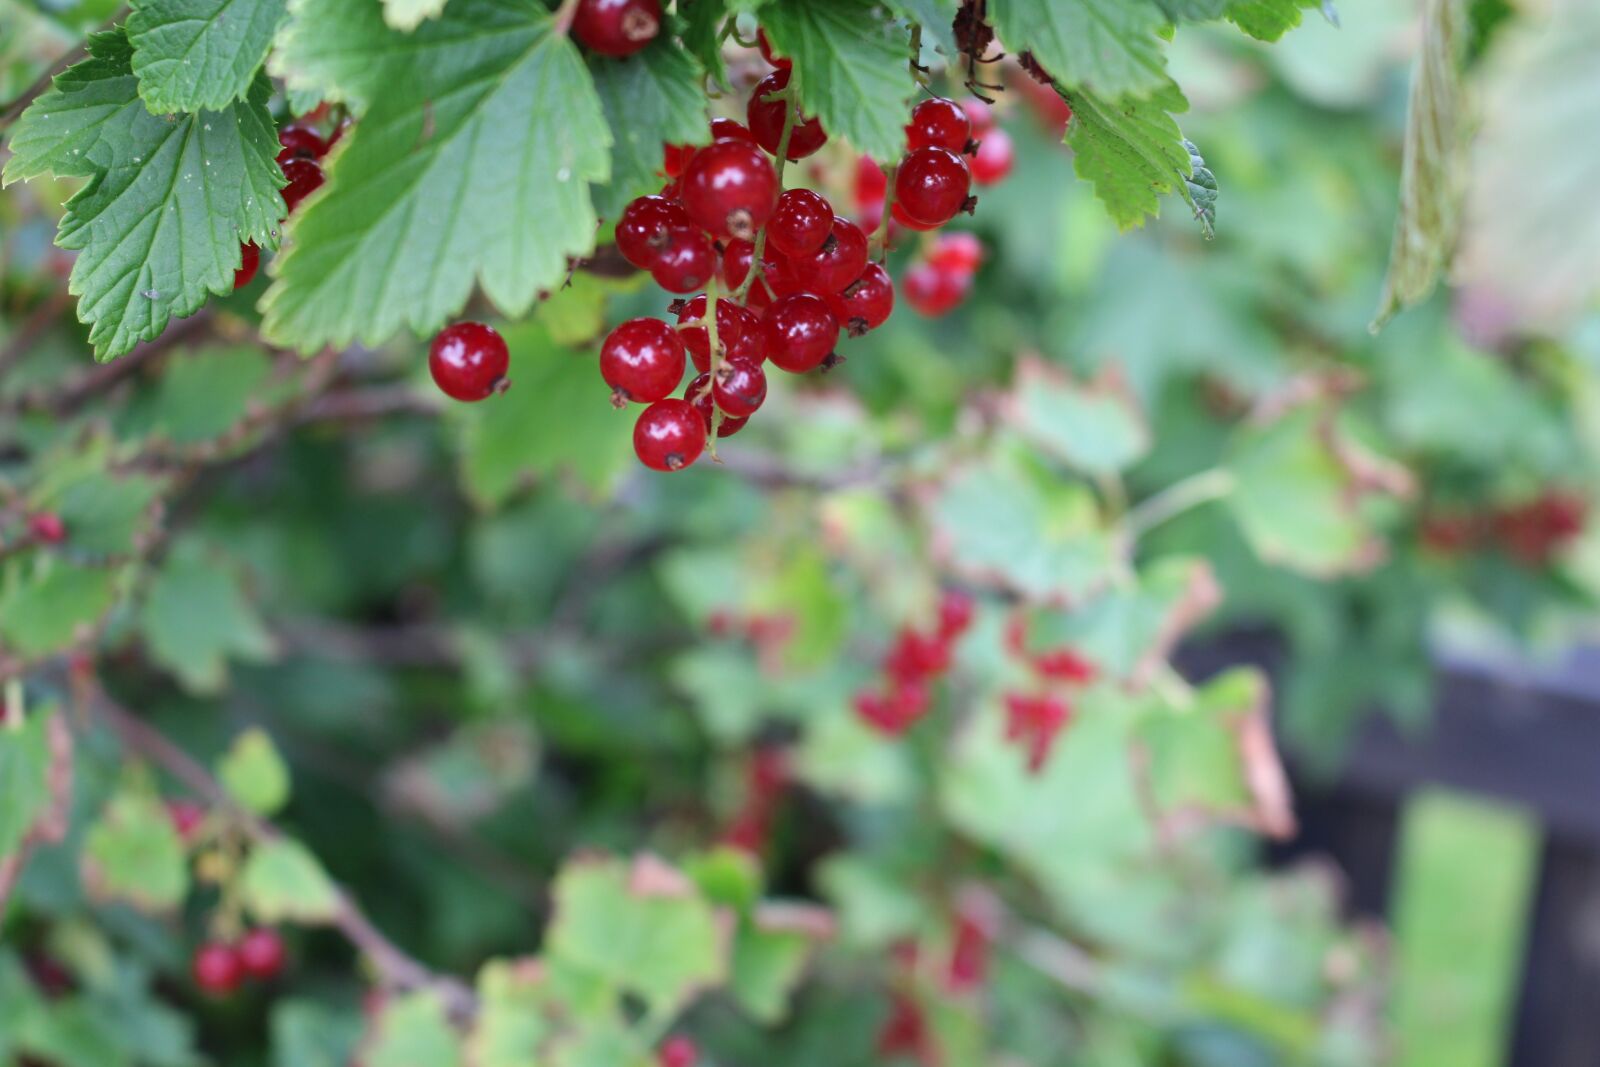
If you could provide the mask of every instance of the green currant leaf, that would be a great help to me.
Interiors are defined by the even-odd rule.
[[[270,1030],[273,1053],[272,1067],[343,1067],[350,1062],[361,1036],[362,1024],[359,1011],[354,1007],[341,1009],[310,998],[279,1000],[272,1009]]]
[[[261,662],[274,655],[275,644],[241,588],[237,576],[195,542],[183,542],[170,554],[153,582],[139,617],[140,630],[152,659],[173,673],[187,689],[199,693],[218,692],[226,682],[228,657]]]
[[[305,846],[294,840],[280,839],[258,844],[252,851],[240,878],[240,890],[243,901],[257,921],[266,924],[290,921],[305,923],[327,922],[333,918],[339,905],[339,892],[318,860]]]
[[[603,216],[614,220],[631,199],[658,190],[662,186],[663,143],[702,144],[710,140],[705,94],[700,85],[700,71],[691,56],[664,36],[636,55],[623,60],[596,58],[590,63],[596,89],[615,137],[612,148],[611,183],[595,188],[595,208]]]
[[[1156,0],[1158,5],[1171,21],[1207,21],[1222,17],[1232,0]]]
[[[180,904],[188,891],[188,874],[183,846],[163,805],[157,799],[139,792],[125,791],[116,795],[89,831],[83,847],[84,880],[96,897],[125,900],[143,908],[166,911]]]
[[[362,1054],[362,1062],[378,1067],[459,1067],[464,1060],[461,1039],[450,1022],[442,1002],[434,994],[422,992],[390,999],[379,1017]]]
[[[79,635],[99,622],[113,606],[118,595],[119,580],[125,572],[109,569],[81,567],[54,559],[51,564],[10,585],[0,596],[0,647],[10,654],[26,658],[43,656],[69,648],[79,639]]]
[[[58,483],[40,502],[60,516],[68,532],[68,542],[74,550],[100,559],[132,553],[140,537],[156,524],[151,507],[167,490],[167,480],[144,474],[113,474],[100,466]]]
[[[476,1067],[519,1067],[538,1062],[542,1046],[549,1036],[550,1026],[543,1015],[548,997],[537,977],[507,961],[495,960],[483,965],[477,980],[480,1009],[467,1044],[468,1061]]]
[[[890,8],[898,15],[921,26],[925,43],[931,41],[947,58],[954,59],[960,55],[953,33],[953,23],[960,6],[958,0],[890,0]]]
[[[571,40],[555,32],[549,12],[521,0],[461,0],[408,36],[384,24],[377,0],[305,0],[283,35],[279,59],[291,85],[306,79],[365,111],[331,160],[328,187],[296,214],[292,244],[271,265],[276,279],[263,299],[266,334],[307,351],[325,344],[378,343],[403,326],[429,333],[465,305],[476,279],[492,302],[511,317],[527,312],[541,290],[556,289],[567,272],[567,258],[592,249],[598,224],[587,184],[609,178],[611,137],[590,76]]]
[[[56,77],[53,89],[36,100],[18,121],[9,143],[14,157],[4,166],[4,184],[50,173],[91,179],[68,203],[57,234],[58,246],[79,252],[68,283],[99,359],[107,361],[160,334],[172,317],[193,314],[212,293],[231,293],[242,241],[271,246],[285,206],[277,191],[284,179],[274,159],[278,147],[266,105],[271,89],[265,77],[257,77],[245,99],[220,110],[173,116],[152,116],[138,96],[129,42],[120,30],[91,36],[90,57]]]
[[[728,987],[739,1006],[754,1019],[767,1027],[781,1023],[788,1014],[790,996],[800,980],[818,936],[798,924],[784,921],[786,915],[804,915],[785,905],[767,905],[754,916],[742,921],[734,941]],[[831,919],[819,909],[808,909],[826,929],[831,929]]]
[[[1069,89],[1084,90],[1109,98],[1150,95],[1168,84],[1161,31],[1168,18],[1154,0],[1075,0],[1071,4],[1052,0],[991,0],[988,13],[1002,41],[1013,50],[1028,49],[1058,83]]]
[[[722,29],[729,15],[726,0],[679,0],[677,12],[681,25],[679,36],[683,44],[717,85],[727,86],[727,70],[722,54]]]
[[[411,31],[428,19],[437,18],[444,10],[447,0],[383,0],[383,13],[385,21],[395,29]]]
[[[288,379],[274,381],[271,357],[253,344],[179,353],[167,359],[156,387],[136,400],[121,427],[127,436],[158,436],[175,445],[189,445],[215,440],[241,424],[253,407],[276,404],[291,385]]]
[[[272,741],[265,732],[257,727],[241,733],[217,765],[218,778],[236,802],[245,809],[263,816],[271,816],[283,808],[290,796],[290,779],[288,770]]]
[[[132,67],[138,79],[138,92],[151,112],[157,114],[218,110],[247,96],[284,16],[286,0],[134,0],[125,27],[133,50]]]
[[[1013,429],[1041,449],[1080,470],[1099,475],[1114,474],[1133,464],[1149,450],[1151,443],[1150,429],[1131,397],[1112,381],[1080,386],[1043,361],[1032,359],[1019,363],[1015,383],[1007,403]]]
[[[49,796],[47,780],[50,758],[46,727],[52,711],[46,709],[32,709],[20,728],[0,729],[0,857],[6,856],[20,845],[48,804]]]
[[[1284,33],[1300,25],[1305,9],[1319,8],[1328,20],[1337,26],[1338,20],[1332,0],[1229,0],[1225,16],[1249,35],[1263,41],[1277,41]]]
[[[1159,215],[1159,195],[1177,190],[1191,206],[1209,237],[1210,218],[1214,217],[1215,181],[1209,171],[1197,172],[1194,165],[1199,155],[1184,138],[1170,112],[1182,112],[1189,106],[1176,85],[1170,84],[1147,100],[1107,100],[1085,91],[1066,95],[1074,114],[1066,142],[1074,149],[1076,174],[1093,183],[1096,194],[1121,229],[1142,226],[1146,218]],[[1199,187],[1200,200],[1190,182],[1192,178]]]
[[[906,114],[916,86],[909,69],[909,39],[903,30],[885,23],[872,7],[849,0],[786,0],[763,10],[760,20],[776,51],[791,59],[804,113],[818,118],[831,137],[844,137],[860,151],[880,160],[894,160],[904,151]]]

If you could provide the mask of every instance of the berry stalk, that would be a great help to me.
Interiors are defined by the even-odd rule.
[[[780,196],[783,190],[783,179],[791,137],[797,122],[799,111],[796,95],[797,79],[791,77],[790,83],[782,90],[769,94],[765,99],[783,101],[785,106],[784,122],[776,151],[775,170]],[[763,224],[758,230],[752,243],[751,267],[746,277],[733,294],[734,300],[742,306],[746,305],[750,288],[759,274],[765,247],[767,226]],[[715,346],[715,336],[714,331],[711,335],[712,343],[712,380],[714,383],[717,367],[717,354]],[[715,319],[714,304],[708,301],[708,317]]]

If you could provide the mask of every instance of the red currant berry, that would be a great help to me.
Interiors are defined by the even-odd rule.
[[[1093,681],[1098,673],[1094,664],[1069,648],[1060,648],[1041,653],[1031,659],[1033,668],[1040,676],[1050,680],[1086,684]]]
[[[729,359],[722,364],[715,381],[713,396],[716,406],[732,417],[747,418],[759,409],[765,398],[767,389],[766,377],[760,363],[746,359]]]
[[[659,1067],[694,1067],[698,1059],[698,1050],[694,1042],[686,1036],[679,1035],[668,1038],[658,1049],[657,1060]]]
[[[651,269],[652,277],[660,287],[674,293],[687,294],[703,288],[715,273],[718,261],[715,249],[710,239],[695,226],[670,226],[667,231],[667,239]]]
[[[235,291],[249,284],[255,276],[259,268],[260,250],[254,243],[243,243],[241,247],[241,266],[236,269],[233,287]]]
[[[839,325],[825,299],[810,293],[796,293],[779,298],[764,313],[763,322],[767,337],[766,349],[768,358],[781,369],[794,373],[804,373],[818,366],[832,353],[838,338]]]
[[[758,49],[763,59],[772,66],[785,68],[792,66],[792,61],[776,55],[772,48],[770,41],[763,30],[758,29],[757,38]]]
[[[446,395],[456,400],[470,402],[482,400],[509,387],[506,375],[509,368],[509,354],[504,340],[491,326],[475,322],[460,322],[445,328],[435,338],[430,348],[429,369],[435,383]]]
[[[280,191],[288,212],[292,213],[304,199],[323,185],[325,178],[322,168],[312,159],[296,158],[283,165],[282,170],[289,183]]]
[[[355,123],[355,118],[347,115],[337,125],[327,139],[326,144],[329,151],[342,140]]]
[[[27,527],[32,539],[45,544],[59,544],[65,541],[67,534],[65,523],[58,514],[51,512],[38,512],[28,516]]]
[[[630,56],[643,48],[659,33],[662,14],[659,0],[578,0],[571,24],[572,35],[587,49],[601,55],[616,57]]]
[[[911,121],[906,128],[909,151],[930,147],[941,147],[956,153],[964,152],[971,138],[971,124],[963,108],[953,100],[937,97],[921,101],[911,111]]]
[[[910,216],[898,201],[892,205],[892,217],[896,223],[906,228],[920,232],[933,230],[937,229],[939,224],[932,224],[924,223]]]
[[[972,275],[982,263],[983,247],[977,236],[968,232],[951,232],[940,235],[935,241],[932,248],[926,257],[926,262],[937,269],[960,275]]]
[[[942,594],[938,607],[938,633],[947,640],[953,639],[966,631],[974,619],[976,607],[974,600],[966,594],[955,590],[948,590]]]
[[[200,990],[210,996],[225,996],[237,990],[243,979],[244,974],[241,962],[233,946],[222,942],[213,941],[202,944],[194,953],[191,962],[191,970],[195,981]]]
[[[1012,170],[1014,159],[1013,142],[1005,130],[997,128],[985,135],[972,159],[970,167],[973,180],[982,185],[990,185],[1002,181]]]
[[[987,102],[974,97],[963,99],[960,105],[970,124],[970,136],[980,138],[990,130],[994,123],[993,109]]]
[[[663,147],[663,174],[669,178],[677,178],[683,173],[699,146],[665,143]]]
[[[908,216],[924,224],[942,224],[967,207],[971,178],[968,166],[961,156],[942,148],[923,148],[908,154],[897,170],[895,188],[896,200]]]
[[[793,101],[783,99],[773,100],[767,99],[769,94],[783,90],[788,86],[791,72],[789,66],[780,66],[757,84],[748,103],[746,114],[749,127],[757,143],[770,154],[776,155],[781,138],[787,108]],[[814,153],[826,143],[828,136],[819,120],[801,115],[792,127],[785,157],[791,161],[799,160]]]
[[[691,403],[697,412],[701,415],[706,432],[710,432],[714,417],[713,390],[710,386],[711,381],[709,373],[702,373],[694,379],[684,393],[684,399]],[[725,416],[717,432],[718,439],[729,437],[740,431],[747,423],[749,419],[729,417],[724,412]]]
[[[636,423],[633,436],[635,451],[641,461],[651,469],[667,472],[680,470],[694,463],[706,446],[707,430],[703,418],[690,401],[673,398],[658,400],[645,409]]]
[[[620,409],[628,402],[652,403],[671,395],[682,380],[686,364],[684,344],[677,331],[659,318],[640,317],[623,322],[610,332],[601,347],[600,368],[604,381],[613,388],[613,404]]]
[[[777,178],[771,164],[757,146],[743,141],[728,139],[715,142],[697,152],[682,178],[682,197],[684,206],[693,222],[719,238],[733,237],[751,240],[771,216],[779,191]]]
[[[755,313],[724,297],[717,300],[717,325],[719,346],[727,353],[735,350],[746,351],[745,337],[758,337],[760,333],[760,321]],[[708,369],[710,358],[709,331],[703,323],[706,306],[706,296],[702,293],[685,303],[678,315],[678,332],[697,369],[702,372]]]
[[[267,981],[276,977],[283,969],[286,959],[286,950],[281,937],[275,930],[268,928],[255,928],[246,933],[237,946],[236,955],[240,966],[245,976],[260,981]]]
[[[761,277],[749,290],[752,303],[756,293],[763,292],[769,297],[781,296],[799,290],[785,257],[769,244],[764,250]],[[729,242],[723,254],[722,265],[723,278],[732,289],[743,284],[748,274],[754,250],[752,242],[737,239]]]
[[[826,198],[807,189],[792,189],[781,194],[767,228],[767,242],[777,250],[790,257],[805,256],[817,252],[831,232],[834,216],[833,208]]]
[[[925,263],[917,263],[908,269],[902,279],[902,289],[906,299],[913,309],[925,316],[938,317],[951,311],[963,301],[970,287],[969,277],[938,269]]]
[[[319,160],[327,153],[329,146],[319,134],[308,125],[301,123],[290,123],[279,131],[278,138],[281,148],[276,160],[281,166],[296,158]]]
[[[948,670],[951,660],[950,648],[942,637],[935,635],[925,635],[910,629],[902,629],[885,660],[884,667],[891,677],[904,682],[910,682],[937,676]]]
[[[869,157],[861,155],[858,159],[854,182],[853,194],[856,203],[863,208],[873,205],[881,205],[887,194],[887,176],[880,166]]]
[[[205,809],[198,804],[188,800],[170,800],[165,804],[169,820],[178,836],[186,843],[191,841],[199,829],[205,818]]]
[[[838,293],[857,279],[865,269],[869,260],[868,240],[865,233],[851,221],[836,216],[830,233],[818,250],[809,256],[797,257],[791,262],[791,272],[796,282],[813,292]]]
[[[713,141],[732,139],[755,144],[755,137],[746,126],[734,120],[723,117],[715,117],[710,122],[710,129]]]
[[[617,222],[615,239],[618,250],[629,263],[643,270],[649,270],[654,267],[669,239],[669,230],[673,227],[691,225],[687,214],[681,205],[661,196],[644,196],[631,201],[623,211]]]
[[[851,337],[859,337],[881,325],[892,313],[894,301],[894,285],[887,271],[879,264],[869,263],[861,275],[838,295],[835,309],[837,318]]]

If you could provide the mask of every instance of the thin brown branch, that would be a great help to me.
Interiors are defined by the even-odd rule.
[[[88,401],[107,392],[142,369],[147,364],[172,348],[208,331],[212,323],[211,309],[204,310],[171,326],[157,339],[139,345],[126,355],[110,362],[98,365],[64,383],[32,390],[0,401],[0,414],[41,413],[63,416],[73,415]]]
[[[301,424],[329,422],[354,422],[403,415],[425,417],[436,416],[442,412],[443,404],[437,399],[422,393],[407,385],[391,385],[336,390],[317,398],[300,410],[297,421]]]

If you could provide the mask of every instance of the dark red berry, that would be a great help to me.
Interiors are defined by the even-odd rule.
[[[971,123],[961,105],[950,99],[936,97],[922,101],[911,111],[911,120],[906,129],[909,151],[930,147],[941,147],[957,153],[964,152],[971,138]]]
[[[209,941],[198,947],[191,960],[191,969],[195,982],[202,992],[212,996],[225,996],[237,990],[243,979],[244,973],[240,959],[233,946],[223,942]]]
[[[475,322],[460,322],[447,327],[436,336],[430,348],[429,369],[435,383],[447,396],[460,401],[480,401],[509,387],[506,375],[509,368],[509,354],[505,342],[491,326]]]
[[[839,325],[827,302],[822,298],[811,293],[796,293],[777,299],[763,315],[767,356],[777,366],[792,373],[804,373],[820,365],[833,351],[838,339]]]
[[[572,35],[587,49],[600,55],[623,57],[636,53],[655,38],[660,29],[662,13],[659,0],[578,0],[571,24]]]
[[[312,159],[296,158],[283,165],[283,172],[289,183],[280,191],[288,211],[292,213],[304,199],[323,185],[325,178],[322,168]]]
[[[818,250],[809,256],[795,257],[790,264],[791,273],[796,282],[813,292],[838,293],[857,279],[865,269],[869,260],[868,240],[866,234],[850,220],[835,216],[830,234]]]
[[[1014,161],[1014,151],[1011,138],[1005,130],[996,128],[984,136],[970,164],[972,179],[981,185],[991,185],[999,182],[1009,175]]]
[[[766,62],[775,67],[787,67],[792,66],[792,61],[776,55],[772,48],[770,41],[763,30],[757,29],[757,41],[758,49],[762,57]]]
[[[260,252],[258,247],[252,243],[241,244],[241,266],[235,270],[234,287],[235,291],[249,284],[255,276],[259,267]]]
[[[781,66],[768,75],[756,86],[748,103],[746,114],[748,125],[757,143],[770,154],[776,155],[781,139],[787,109],[793,102],[785,99],[772,100],[767,98],[769,94],[783,90],[788,86],[791,72],[789,67]],[[785,157],[791,161],[799,160],[814,153],[826,143],[828,136],[818,119],[802,115],[793,125]]]
[[[267,981],[276,977],[283,969],[286,959],[286,950],[281,937],[275,930],[268,928],[255,928],[246,933],[237,946],[236,953],[239,964],[245,976],[260,981]]]
[[[841,292],[834,303],[837,318],[850,337],[859,337],[881,325],[892,313],[894,302],[894,285],[888,273],[880,264],[869,263],[861,275]]]
[[[942,234],[936,239],[926,257],[926,262],[936,269],[959,275],[973,275],[981,264],[983,256],[983,247],[978,237],[971,233],[958,231]]]
[[[168,817],[175,831],[185,843],[191,842],[205,818],[205,809],[198,804],[188,800],[171,800],[166,803]]]
[[[667,178],[677,178],[683,173],[699,146],[674,144],[663,144],[663,172]]]
[[[278,137],[281,149],[277,156],[277,163],[283,165],[296,158],[319,160],[327,153],[329,146],[320,135],[308,125],[301,123],[290,123],[279,131]]]
[[[896,174],[895,185],[896,202],[910,218],[927,225],[939,225],[951,219],[967,205],[971,179],[970,171],[964,158],[944,148],[922,148],[908,154],[902,161]]]
[[[735,120],[723,117],[715,117],[710,122],[710,129],[713,141],[729,139],[744,141],[750,143],[755,143],[755,137],[748,128]]]
[[[666,1039],[658,1049],[657,1060],[659,1067],[694,1067],[698,1059],[698,1050],[694,1042],[686,1036],[678,1035]]]
[[[908,303],[921,314],[930,317],[938,317],[951,311],[963,301],[970,288],[970,277],[942,270],[925,263],[911,265],[902,278],[902,290]]]
[[[937,229],[939,225],[921,222],[908,214],[903,206],[898,201],[893,204],[892,211],[892,216],[897,224],[916,231],[929,231]]]
[[[706,446],[707,430],[703,418],[690,401],[676,398],[657,400],[642,412],[634,428],[633,440],[637,457],[650,469],[667,472],[680,470],[694,463]]]
[[[661,319],[642,317],[623,322],[610,332],[601,347],[600,366],[603,379],[613,388],[613,403],[620,408],[628,402],[651,403],[669,396],[681,382],[686,364],[685,348],[679,332]]]
[[[757,359],[763,359],[762,347],[759,343],[760,321],[755,313],[725,298],[719,298],[717,305],[718,345],[727,353],[735,352],[748,353],[752,350],[746,338],[756,342],[754,349]],[[705,316],[706,298],[703,293],[684,304],[678,316],[678,332],[697,369],[703,372],[709,368],[710,354],[709,331],[702,321]]]
[[[684,399],[691,403],[702,418],[706,433],[710,432],[714,416],[713,389],[709,388],[711,380],[709,373],[702,373],[694,379],[684,393]],[[724,412],[725,416],[717,432],[718,439],[733,436],[747,424],[748,418],[729,417]]]
[[[617,222],[615,239],[618,250],[629,263],[643,270],[649,270],[654,267],[669,239],[669,231],[673,226],[691,226],[687,213],[681,205],[661,196],[644,196],[631,201],[623,211]]]
[[[789,257],[807,256],[818,251],[831,232],[834,218],[833,206],[821,195],[806,189],[792,189],[781,194],[767,228],[767,242]]]
[[[765,398],[767,389],[766,377],[760,363],[746,359],[729,359],[722,364],[716,377],[713,393],[715,404],[731,417],[748,418],[760,407]]]
[[[683,204],[693,222],[719,238],[733,237],[751,240],[771,216],[779,192],[777,178],[770,162],[756,145],[726,138],[698,151],[681,179]]]
[[[650,272],[657,284],[669,292],[687,294],[703,288],[717,270],[718,258],[710,238],[694,225],[668,227],[665,241]]]
[[[60,544],[66,539],[67,533],[65,524],[59,515],[53,512],[37,512],[28,516],[27,523],[28,530],[33,539],[43,544]]]
[[[763,266],[761,280],[751,286],[752,304],[755,293],[765,291],[766,295],[774,297],[800,291],[784,255],[769,244],[763,251]],[[736,239],[728,242],[722,258],[722,274],[725,282],[734,289],[742,285],[748,274],[754,251],[753,243]]]

